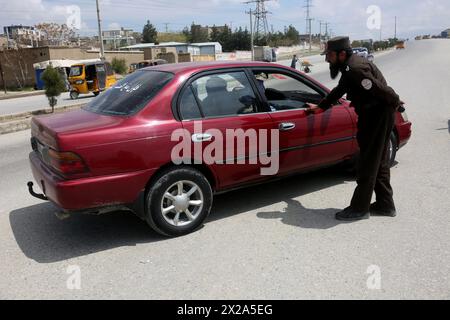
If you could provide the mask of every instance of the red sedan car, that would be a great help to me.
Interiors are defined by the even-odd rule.
[[[33,175],[44,194],[38,194],[33,191],[33,182],[28,183],[30,193],[42,199],[49,200],[67,213],[102,213],[114,210],[127,209],[133,211],[159,233],[171,236],[182,235],[193,231],[201,225],[210,212],[213,200],[213,194],[296,173],[352,160],[358,152],[356,138],[356,116],[348,101],[342,99],[331,109],[323,113],[305,114],[305,103],[317,103],[330,91],[321,84],[294,69],[274,64],[254,62],[224,63],[207,63],[168,64],[139,70],[125,78],[81,109],[67,113],[33,118],[30,159]],[[407,143],[411,134],[411,125],[404,114],[398,113],[391,139],[390,155],[392,163],[398,149]]]

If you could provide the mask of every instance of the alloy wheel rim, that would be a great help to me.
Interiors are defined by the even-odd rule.
[[[161,202],[161,211],[164,219],[171,225],[177,227],[186,226],[193,223],[198,217],[203,209],[204,199],[203,193],[198,185],[191,181],[182,180],[171,185],[164,193]]]

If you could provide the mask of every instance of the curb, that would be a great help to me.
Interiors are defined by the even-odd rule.
[[[34,96],[40,95],[44,95],[46,93],[43,91],[41,92],[34,92],[19,94],[4,94],[0,95],[0,100],[5,100],[18,98]]]
[[[67,106],[56,108],[54,113],[49,113],[49,110],[47,109],[36,110],[36,111],[17,114],[4,116],[0,116],[0,135],[26,130],[31,128],[31,120],[33,116],[42,115],[48,115],[65,112],[80,108],[86,104],[78,104],[76,105]]]

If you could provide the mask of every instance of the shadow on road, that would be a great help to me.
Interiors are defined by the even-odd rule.
[[[258,210],[275,203],[285,202],[289,205],[284,212],[260,212],[256,215],[260,218],[281,218],[283,222],[297,226],[307,228],[328,229],[338,224],[333,215],[341,209],[331,209],[317,210],[304,208],[300,203],[293,199],[301,196],[354,180],[353,176],[345,172],[340,167],[333,167],[316,172],[294,176],[274,182],[253,187],[235,191],[216,197],[211,214],[208,220],[210,222],[228,217],[249,211]]]
[[[335,219],[335,214],[342,209],[309,209],[304,207],[299,201],[290,199],[282,200],[287,203],[288,206],[282,211],[262,212],[257,213],[257,217],[264,219],[280,219],[282,223],[293,226],[305,228],[324,229],[330,229],[342,223]]]
[[[435,130],[437,131],[441,131],[448,130],[449,134],[450,132],[450,120],[448,120],[448,127],[446,128],[441,128]]]
[[[66,260],[76,257],[124,246],[134,246],[140,243],[149,243],[166,239],[152,231],[147,224],[130,212],[121,211],[98,216],[82,215],[75,215],[65,220],[58,220],[54,214],[55,207],[48,202],[12,211],[10,215],[10,222],[13,233],[20,248],[26,256],[40,263],[49,263]]]
[[[52,263],[107,250],[125,246],[134,246],[141,243],[151,243],[168,239],[154,232],[146,223],[130,212],[116,212],[98,216],[84,215],[74,215],[65,220],[58,220],[54,214],[55,207],[47,202],[15,210],[10,213],[10,222],[13,233],[20,248],[26,256],[40,263]],[[260,218],[281,218],[284,223],[306,228],[326,229],[335,226],[334,214],[338,209],[317,210],[304,208],[300,203],[291,199],[336,185],[345,183],[354,179],[339,168],[330,168],[315,172],[296,176],[277,181],[239,190],[216,196],[210,217],[207,222],[212,223],[245,212],[259,209],[274,203],[285,202],[289,204],[284,212],[261,212],[256,215]]]

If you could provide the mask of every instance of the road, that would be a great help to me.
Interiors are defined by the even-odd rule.
[[[25,97],[0,100],[0,116],[4,115],[15,114],[49,108],[48,100],[45,95],[38,95],[32,96]],[[68,92],[66,92],[61,94],[61,96],[57,98],[57,107],[68,106],[84,103],[88,102],[94,98],[94,94],[84,95],[80,95],[78,99],[74,100],[71,99]]]
[[[431,40],[409,43],[406,50],[392,52],[375,60],[387,79],[407,104],[409,117],[413,123],[413,137],[407,146],[398,153],[398,164],[392,169],[392,181],[398,213],[398,218],[373,217],[357,223],[340,223],[333,218],[338,210],[347,206],[355,186],[353,178],[336,168],[324,170],[222,195],[216,197],[211,216],[203,228],[192,234],[174,239],[161,238],[133,215],[121,212],[100,216],[77,216],[61,221],[54,216],[51,205],[33,198],[27,194],[26,182],[32,179],[27,160],[29,149],[29,130],[0,136],[0,167],[2,174],[0,187],[0,299],[35,298],[49,299],[134,298],[157,299],[338,299],[450,299],[450,112],[448,106],[450,99],[450,58],[450,40]],[[68,289],[67,284],[74,265],[80,272],[80,289]],[[322,80],[327,78],[326,72],[313,75]]]

